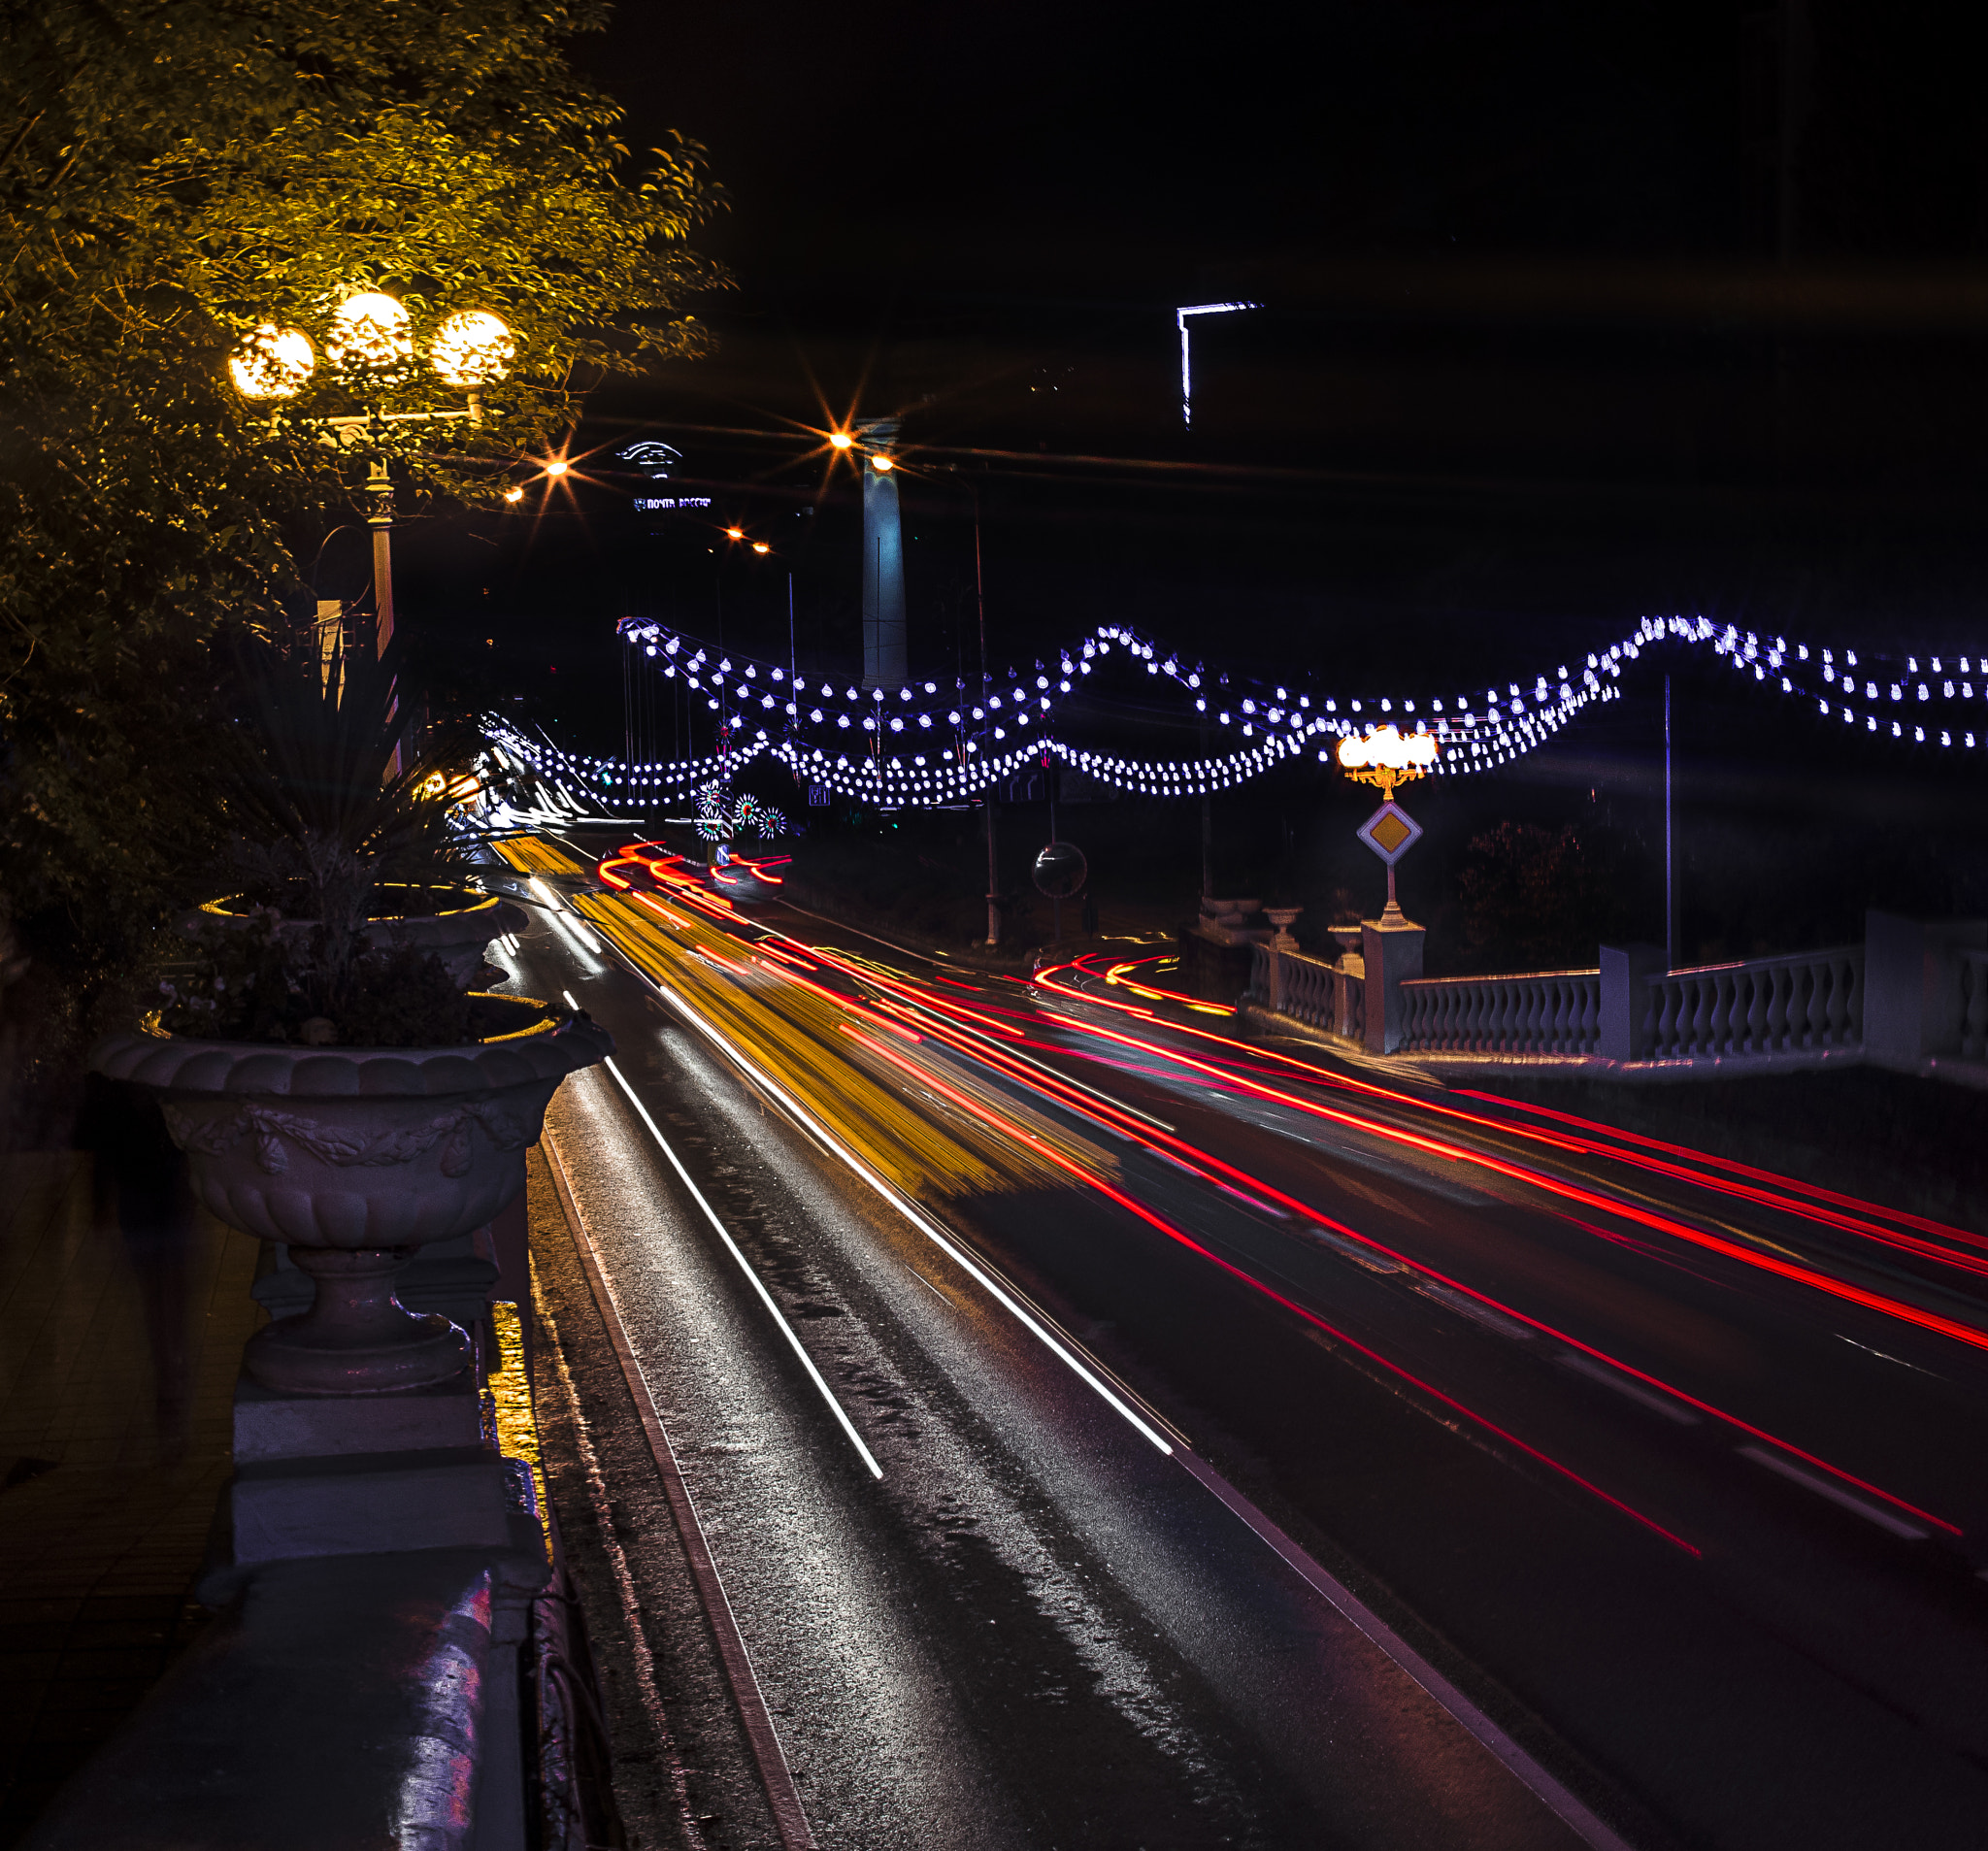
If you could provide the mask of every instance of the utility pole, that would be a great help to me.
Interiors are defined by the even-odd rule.
[[[1056,796],[1060,773],[1060,760],[1048,756],[1044,762],[1048,808],[1048,824],[1049,843],[1052,848],[1057,842]],[[1061,894],[1052,895],[1052,905],[1054,942],[1059,945],[1062,942],[1061,921]]]
[[[1202,895],[1206,900],[1213,895],[1211,797],[1205,786],[1201,798]],[[1205,767],[1208,756],[1209,737],[1208,724],[1205,714],[1200,723],[1201,752]]]
[[[987,706],[990,684],[986,640],[979,494],[979,484],[973,482],[977,600],[981,669],[982,751],[984,755],[988,734]],[[996,843],[995,785],[990,781],[984,795],[987,847],[987,947],[992,948],[1000,943],[999,879]]]
[[[1679,969],[1680,942],[1680,911],[1677,875],[1673,785],[1673,693],[1672,678],[1667,673],[1664,685],[1664,813],[1667,971]]]

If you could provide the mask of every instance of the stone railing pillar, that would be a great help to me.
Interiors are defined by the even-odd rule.
[[[1915,920],[1872,909],[1867,914],[1863,1044],[1874,1060],[1916,1064],[1929,1057],[1959,1055],[1963,1037],[1962,952],[1988,946],[1988,919]]]
[[[1362,954],[1366,983],[1365,1046],[1372,1053],[1392,1053],[1401,1046],[1404,1031],[1403,982],[1422,976],[1426,929],[1396,913],[1378,920],[1362,920]]]
[[[1630,1062],[1642,1058],[1641,1032],[1650,998],[1645,978],[1666,970],[1665,948],[1647,943],[1634,943],[1621,947],[1601,946],[1599,956],[1600,977],[1600,1019],[1597,1051],[1602,1058],[1619,1062]]]

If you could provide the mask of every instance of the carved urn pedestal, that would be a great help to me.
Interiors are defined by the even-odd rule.
[[[525,1027],[483,1042],[438,1049],[320,1048],[195,1041],[149,1031],[111,1037],[92,1052],[94,1070],[154,1091],[200,1202],[228,1225],[286,1248],[289,1261],[315,1284],[308,1308],[274,1321],[248,1343],[236,1402],[235,1562],[463,1545],[514,1546],[518,1533],[515,1475],[488,1439],[475,1343],[449,1317],[404,1308],[395,1283],[419,1249],[482,1230],[524,1190],[526,1148],[539,1139],[547,1107],[563,1077],[613,1053],[613,1038],[585,1017],[555,1018],[541,1006],[503,998]]]

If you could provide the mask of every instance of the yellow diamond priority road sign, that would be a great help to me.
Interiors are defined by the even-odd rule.
[[[1360,839],[1391,869],[1424,833],[1422,827],[1390,799],[1373,813],[1357,832]]]

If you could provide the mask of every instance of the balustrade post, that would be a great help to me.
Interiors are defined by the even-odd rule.
[[[1371,1053],[1393,1053],[1401,1047],[1406,1024],[1402,983],[1422,975],[1426,929],[1403,917],[1384,917],[1380,920],[1362,920],[1362,955],[1366,976],[1365,1045]]]

